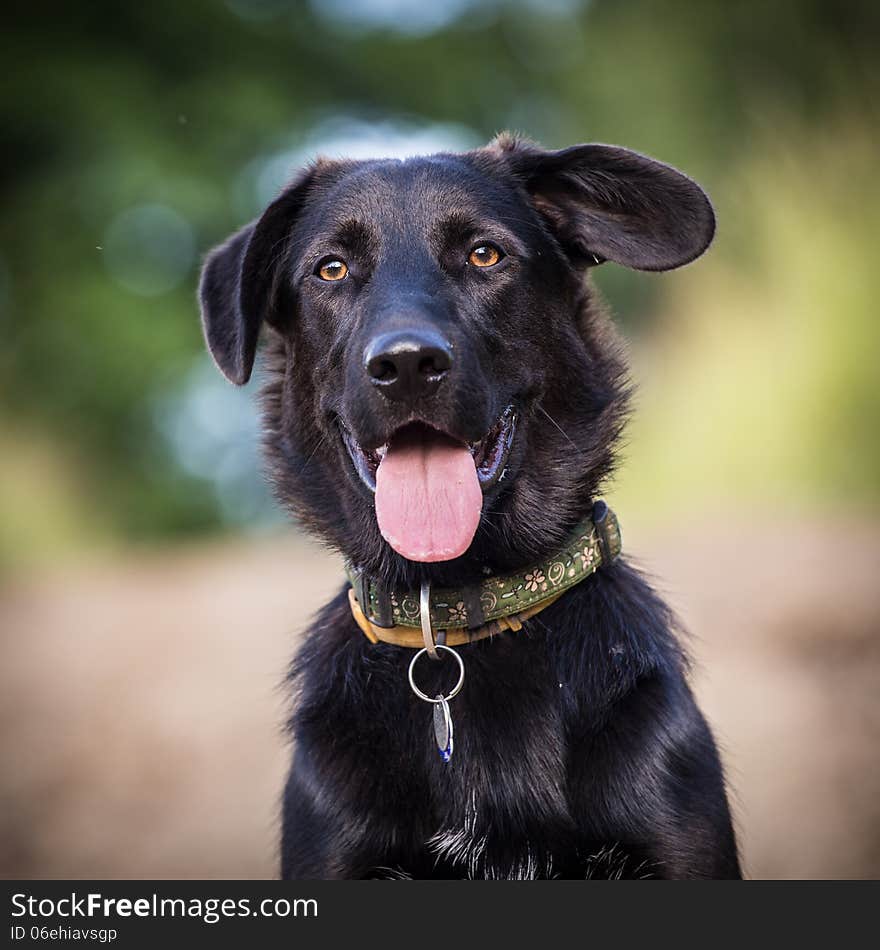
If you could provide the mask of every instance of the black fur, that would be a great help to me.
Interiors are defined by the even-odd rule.
[[[208,256],[200,289],[206,338],[220,369],[237,384],[250,378],[260,327],[267,326],[266,448],[278,497],[318,536],[390,585],[414,588],[425,578],[444,586],[523,566],[551,553],[586,513],[611,469],[629,398],[625,366],[614,334],[582,272],[605,259],[645,270],[668,270],[701,254],[715,230],[711,205],[698,186],[676,170],[618,147],[587,145],[552,153],[504,135],[483,150],[406,161],[320,162],[303,173],[258,220]],[[293,666],[295,755],[284,799],[282,874],[287,877],[739,877],[740,872],[717,751],[686,683],[686,665],[670,613],[639,574],[622,559],[577,586],[523,628],[461,649],[468,677],[453,705],[457,751],[446,766],[433,748],[429,708],[412,694],[405,679],[410,650],[368,642],[352,620],[344,591],[319,614]],[[467,553],[452,561],[424,565],[399,557],[379,534],[371,493],[356,474],[339,432],[343,423],[367,450],[383,444],[400,425],[417,417],[465,441],[479,440],[509,403],[520,415],[506,476],[485,494],[481,525]],[[456,364],[436,393],[411,406],[391,403],[365,378],[364,345],[383,328],[409,323],[436,326],[454,345]],[[465,265],[469,247],[490,240],[507,254],[490,274]],[[318,280],[314,269],[328,256],[345,258],[350,276],[336,285]],[[424,665],[427,686],[440,688],[452,674],[448,664]]]

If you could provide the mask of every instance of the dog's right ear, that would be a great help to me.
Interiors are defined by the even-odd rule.
[[[545,150],[528,141],[502,133],[489,147],[491,152],[501,155],[521,182],[531,200],[564,251],[578,265],[587,266],[607,260],[638,270],[665,271],[687,264],[705,251],[715,234],[715,216],[710,201],[701,187],[677,169],[651,158],[617,146],[586,144],[555,151]]]
[[[305,172],[273,201],[259,219],[242,229],[209,253],[203,266],[199,289],[202,324],[207,345],[218,367],[230,381],[238,385],[244,385],[251,376],[261,324],[270,319],[277,302],[288,250],[287,236],[303,205],[317,170],[314,166]]]

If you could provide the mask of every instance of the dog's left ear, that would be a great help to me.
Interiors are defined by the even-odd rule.
[[[306,170],[271,203],[259,219],[246,226],[208,254],[202,270],[199,292],[203,329],[207,345],[218,367],[229,380],[237,385],[244,385],[251,377],[262,322],[271,322],[278,308],[287,254],[287,238],[304,203],[311,184],[321,164]]]
[[[660,271],[679,267],[697,258],[711,242],[715,228],[714,212],[707,196],[696,183],[676,169],[632,151],[614,146],[590,144],[552,151],[504,137],[495,144],[509,162],[565,251],[577,264],[588,265],[608,260],[639,270]]]

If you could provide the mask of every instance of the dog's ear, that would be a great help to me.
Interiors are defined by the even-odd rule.
[[[317,171],[315,166],[304,172],[271,203],[259,219],[246,226],[208,254],[202,269],[199,292],[203,330],[208,347],[218,367],[230,381],[238,385],[246,384],[251,375],[261,326],[264,320],[271,321],[283,282],[288,246],[286,239],[303,205]]]
[[[504,135],[492,145],[505,156],[567,254],[578,264],[589,265],[608,260],[639,270],[660,271],[679,267],[697,258],[711,242],[715,228],[714,212],[707,196],[696,183],[676,169],[632,151],[615,146],[587,144],[549,152],[531,144]]]

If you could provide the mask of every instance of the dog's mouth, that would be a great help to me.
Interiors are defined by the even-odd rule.
[[[375,494],[376,516],[382,535],[395,550],[408,559],[418,561],[443,561],[459,556],[470,546],[481,516],[483,493],[503,478],[516,427],[516,412],[510,405],[479,441],[467,443],[423,422],[412,422],[394,431],[388,442],[374,450],[365,450],[346,427],[341,426],[342,437],[360,480]]]
[[[482,439],[468,443],[460,442],[444,432],[423,422],[412,422],[395,430],[389,441],[373,450],[365,450],[344,425],[340,425],[343,440],[360,478],[371,491],[375,492],[377,472],[391,445],[399,441],[417,439],[423,442],[449,440],[467,448],[473,459],[481,489],[485,491],[501,479],[513,440],[516,422],[516,414],[513,406],[508,406]]]

